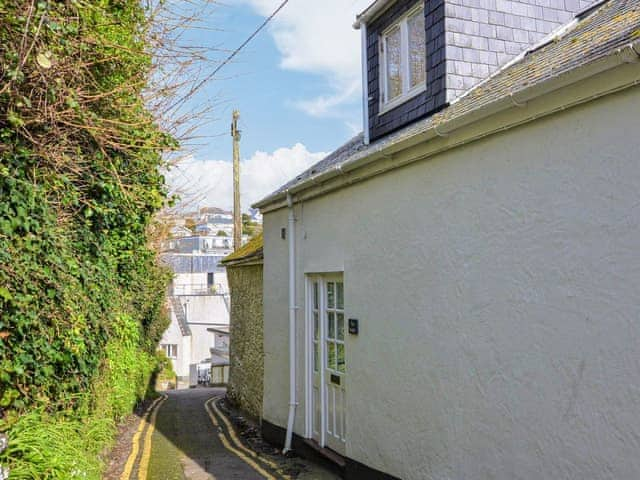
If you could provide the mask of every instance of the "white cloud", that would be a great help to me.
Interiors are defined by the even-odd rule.
[[[360,51],[360,33],[353,29],[352,25],[356,15],[366,8],[372,0],[294,0],[289,2],[272,22],[269,30],[282,56],[281,67],[288,69],[321,75],[325,78],[332,94],[293,103],[311,116],[338,116],[336,108],[346,103],[358,101],[361,82]],[[248,4],[260,15],[267,16],[280,4],[282,0],[239,0]]]
[[[340,116],[339,107],[343,104],[353,99],[355,95],[360,92],[360,86],[359,82],[352,82],[352,84],[346,88],[329,95],[325,95],[314,98],[310,100],[301,100],[293,103],[294,105],[312,116],[321,117],[325,117]]]
[[[256,151],[252,157],[241,162],[241,198],[242,210],[246,211],[252,203],[261,199],[327,155],[322,152],[310,153],[304,145],[298,143],[290,148],[280,148],[271,153]],[[167,180],[172,190],[178,191],[189,207],[204,206],[216,206],[222,208],[231,209],[233,204],[232,171],[232,162],[215,160],[199,160],[191,157],[184,160],[167,174]]]

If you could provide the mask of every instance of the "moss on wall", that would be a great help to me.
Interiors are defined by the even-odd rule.
[[[263,328],[263,264],[227,266],[227,272],[231,293],[231,315],[230,372],[228,390],[228,397],[243,410],[256,417],[262,417],[263,376],[264,372]]]

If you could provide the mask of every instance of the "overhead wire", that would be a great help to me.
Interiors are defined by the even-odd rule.
[[[289,0],[283,0],[281,4],[277,7],[253,33],[239,46],[219,65],[206,77],[200,81],[192,91],[196,91],[200,89],[202,85],[203,85],[210,80],[225,66],[267,25],[285,6]]]

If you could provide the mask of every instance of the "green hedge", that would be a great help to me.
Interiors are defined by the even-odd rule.
[[[78,440],[95,426],[124,416],[146,393],[156,363],[154,349],[168,321],[163,308],[168,272],[159,266],[148,235],[156,212],[168,201],[161,169],[163,151],[177,147],[175,141],[158,127],[142,96],[153,69],[148,40],[148,14],[137,0],[63,1],[36,1],[0,0],[0,430],[8,430],[14,448],[12,462],[27,462],[28,453],[15,450],[34,425],[72,425]],[[32,478],[66,478],[64,474],[40,474]]]

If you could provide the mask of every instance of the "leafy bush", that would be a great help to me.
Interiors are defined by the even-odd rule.
[[[126,415],[147,392],[156,367],[155,347],[168,322],[163,306],[169,273],[159,266],[148,237],[154,214],[168,201],[161,169],[163,151],[177,147],[174,139],[160,128],[142,97],[153,71],[149,42],[149,13],[138,0],[61,2],[0,0],[0,254],[0,430],[9,430],[11,448],[0,459],[10,458],[14,478],[99,478],[100,463],[96,452],[103,450],[114,430],[114,421]]]
[[[94,385],[93,392],[75,395],[76,409],[66,410],[64,405],[52,413],[50,408],[40,406],[23,415],[12,425],[9,448],[3,455],[11,470],[11,479],[49,478],[54,479],[80,478],[94,480],[100,480],[103,467],[102,456],[109,445],[116,430],[114,419],[119,419],[130,413],[132,407],[147,395],[146,386],[154,370],[159,368],[155,356],[139,348],[140,332],[132,318],[124,315],[117,320],[116,332],[107,345],[107,357],[106,364]]]
[[[121,419],[131,412],[131,407],[152,393],[153,378],[160,367],[154,355],[144,349],[140,349],[140,332],[137,324],[131,316],[124,315],[119,318],[113,337],[106,347],[106,364],[102,372],[102,376],[96,384],[96,398],[97,410],[107,413],[110,418]]]

